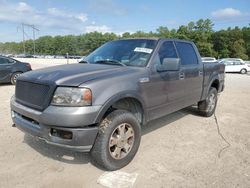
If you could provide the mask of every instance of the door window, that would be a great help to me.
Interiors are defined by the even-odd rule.
[[[181,60],[181,64],[184,65],[193,65],[198,64],[198,59],[195,51],[192,44],[184,42],[176,42],[176,47],[179,54]]]
[[[161,64],[163,63],[163,59],[166,58],[178,58],[176,50],[172,41],[167,41],[163,43],[160,48],[156,57],[156,64]]]
[[[227,66],[234,65],[233,61],[226,61],[223,63]]]
[[[5,64],[6,64],[9,62],[5,59],[7,58],[1,57],[0,58],[0,65]]]
[[[234,61],[234,65],[241,65],[243,64],[239,61]]]
[[[6,64],[12,64],[16,62],[14,61],[16,60],[3,57],[0,57],[0,65],[3,64],[1,65]]]

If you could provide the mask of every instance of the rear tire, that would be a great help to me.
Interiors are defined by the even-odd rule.
[[[134,157],[138,149],[140,144],[141,134],[141,129],[140,125],[138,121],[133,114],[127,111],[123,110],[115,110],[108,115],[101,123],[99,128],[99,132],[93,147],[91,151],[91,155],[94,161],[99,165],[103,167],[108,170],[116,170],[121,168],[127,165]]]
[[[240,73],[242,74],[246,74],[247,72],[247,70],[245,69],[241,69]]]
[[[21,72],[16,72],[12,74],[11,79],[11,84],[16,85],[16,81],[18,77],[23,73]]]
[[[209,117],[213,115],[217,105],[217,98],[218,100],[217,96],[218,94],[216,89],[212,87],[211,87],[209,91],[206,99],[202,101],[198,102],[198,110],[201,115],[205,117]]]

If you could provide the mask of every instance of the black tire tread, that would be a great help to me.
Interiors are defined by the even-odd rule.
[[[247,72],[248,71],[244,68],[240,70],[241,75],[242,74],[246,74]],[[247,71],[244,73],[242,73],[243,70]]]
[[[214,92],[216,96],[216,100],[215,109],[214,107],[213,111],[209,112],[207,111],[208,101],[207,103],[207,98],[205,100],[198,102],[198,108],[199,114],[205,117],[209,117],[213,115],[217,105],[217,95],[218,93],[216,88],[212,87],[211,87],[209,91],[207,96],[208,97],[211,92]]]
[[[138,149],[140,142],[140,131],[141,131],[139,122],[133,114],[125,110],[116,110],[108,114],[106,118],[104,118],[99,127],[99,131],[95,142],[93,148],[92,146],[91,154],[93,161],[102,167],[108,170],[116,170],[121,168],[125,166],[132,160]],[[111,162],[113,161],[109,159],[107,152],[107,145],[106,145],[110,135],[113,131],[114,126],[115,122],[120,121],[126,119],[130,120],[129,121],[134,123],[138,129],[139,134],[139,138],[137,138],[137,144],[134,143],[134,145],[128,156],[121,160],[116,162]],[[134,153],[131,155],[132,149]],[[134,146],[136,147],[134,151]],[[135,137],[135,141],[136,143],[136,139]]]
[[[12,85],[13,85],[17,84],[14,82],[14,76],[17,74],[22,74],[22,72],[20,71],[16,72],[15,72],[11,75],[11,79],[10,80]]]

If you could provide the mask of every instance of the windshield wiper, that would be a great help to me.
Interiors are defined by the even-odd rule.
[[[115,65],[126,66],[128,66],[123,63],[117,60],[109,59],[105,59],[103,60],[99,60],[94,63],[101,64],[110,64]]]

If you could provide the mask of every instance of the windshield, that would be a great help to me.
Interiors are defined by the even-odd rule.
[[[83,64],[85,62],[92,64],[109,64],[123,66],[133,66],[142,67],[146,66],[151,54],[157,43],[157,40],[143,39],[129,39],[125,40],[120,40],[108,42],[97,49],[89,55],[83,60]]]

